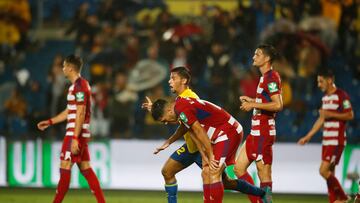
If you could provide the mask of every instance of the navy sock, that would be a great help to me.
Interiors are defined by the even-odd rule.
[[[165,190],[167,193],[168,203],[177,203],[177,194],[178,186],[176,182],[172,184],[166,184],[165,186]]]
[[[249,183],[244,180],[240,179],[238,179],[236,180],[237,184],[237,189],[243,193],[246,194],[248,194],[256,196],[261,197],[265,195],[265,191],[264,190]]]

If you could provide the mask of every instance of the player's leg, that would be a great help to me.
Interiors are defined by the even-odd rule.
[[[251,153],[252,148],[254,142],[253,137],[249,136],[248,136],[247,140],[244,142],[240,149],[240,151],[235,163],[234,170],[235,175],[238,177],[237,182],[237,190],[242,192],[246,194],[248,194],[248,198],[252,203],[256,203],[260,201],[259,195],[260,197],[264,196],[264,191],[254,186],[254,182],[252,178],[248,172],[247,173],[247,168],[249,167],[253,160],[253,158],[248,156],[248,153]]]
[[[256,166],[258,171],[258,175],[260,180],[260,187],[265,190],[267,194],[266,194],[264,199],[263,197],[263,201],[270,202],[272,202],[272,170],[273,152],[272,147],[274,143],[275,139],[275,136],[265,135],[267,136],[259,136],[259,140],[258,145],[261,150],[261,156],[258,155],[258,157],[256,160]]]
[[[177,182],[175,175],[182,170],[190,165],[194,162],[193,157],[194,155],[190,153],[189,152],[186,144],[182,145],[179,149],[175,151],[165,163],[161,171],[164,178],[165,184],[165,190],[168,196],[168,203],[176,203],[177,201],[177,193],[178,189]]]
[[[71,168],[73,164],[71,163],[70,159],[66,160],[61,160],[60,165],[60,180],[59,180],[56,192],[56,194],[53,201],[54,203],[58,203],[62,202],[63,199],[67,192],[69,188],[71,176]]]
[[[72,156],[70,148],[72,140],[72,138],[68,136],[65,136],[63,140],[62,149],[61,147],[60,164],[60,179],[57,186],[56,194],[53,201],[55,203],[62,202],[63,199],[67,192],[69,188],[71,176],[71,168],[73,164],[72,161]]]
[[[325,179],[327,184],[329,197],[329,202],[334,202],[335,200],[346,201],[348,198],[341,185],[337,178],[335,176],[335,166],[339,163],[343,149],[345,147],[339,146],[323,146],[322,151],[322,160],[319,171],[321,176]]]
[[[78,163],[78,166],[80,170],[82,175],[84,176],[87,181],[92,193],[94,194],[96,198],[98,203],[104,203],[105,201],[104,195],[97,177],[92,168],[89,161],[80,161],[82,162]]]
[[[80,139],[80,144],[81,142],[80,149],[80,154],[76,156],[79,158],[80,162],[77,163],[78,166],[83,176],[85,177],[92,192],[95,196],[97,200],[98,203],[103,203],[106,201],[105,200],[102,189],[101,190],[100,184],[96,175],[92,169],[90,163],[90,157],[88,149],[87,139]]]
[[[208,164],[204,164],[202,168],[202,172],[203,186],[203,195],[204,203],[221,203],[223,198],[224,192],[224,188],[221,179],[221,175],[225,169],[225,165],[223,163],[219,168],[215,170],[211,170]]]
[[[211,200],[211,202],[217,202],[221,203],[223,198],[224,192],[224,187],[222,181],[222,175],[225,169],[226,165],[230,165],[235,163],[235,158],[237,149],[240,143],[241,138],[237,135],[227,134],[228,139],[219,141],[215,140],[215,144],[212,145],[212,147],[214,158],[219,164],[219,168],[214,169],[209,167],[207,164],[203,164],[205,168],[202,173],[202,176],[204,184],[204,201],[206,202]]]

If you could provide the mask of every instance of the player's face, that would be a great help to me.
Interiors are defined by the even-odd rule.
[[[181,88],[182,90],[185,84],[185,80],[180,77],[178,73],[173,72],[170,74],[170,78],[168,82],[171,90],[174,93],[179,94],[181,90]]]
[[[268,62],[269,62],[269,57],[265,55],[264,54],[262,50],[260,49],[256,49],[253,57],[253,66],[257,67],[261,67]]]
[[[322,92],[326,92],[330,86],[331,84],[331,79],[320,76],[318,76],[317,79],[317,83],[319,88]]]
[[[68,77],[69,74],[71,69],[71,65],[69,63],[63,62],[63,72],[66,78],[67,77]]]
[[[160,122],[167,124],[168,123],[175,123],[179,120],[178,119],[173,107],[175,106],[172,105],[168,105],[170,106],[165,107],[164,112],[164,114],[160,120]]]

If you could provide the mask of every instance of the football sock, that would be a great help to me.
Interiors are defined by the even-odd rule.
[[[272,191],[271,193],[272,189],[272,181],[268,182],[264,182],[260,183],[260,188],[262,188],[262,189],[266,187],[269,187],[270,188],[270,192],[269,196],[272,200],[272,193],[271,195]]]
[[[222,201],[224,194],[224,188],[222,182],[216,182],[218,183],[214,183],[210,184],[210,202],[213,203],[222,203]]]
[[[245,194],[248,194],[248,199],[249,199],[251,203],[255,203],[259,202],[262,196],[265,195],[265,191],[255,186],[254,187],[254,182],[252,178],[247,171],[246,173],[237,179],[237,187],[239,190],[240,191]]]
[[[334,203],[332,202],[336,201],[336,197],[335,193],[332,189],[328,183],[327,182],[328,194],[329,203]]]
[[[165,190],[167,194],[168,203],[176,203],[177,201],[177,196],[178,186],[176,181],[175,183],[171,184],[166,184],[165,186]]]
[[[203,195],[204,203],[210,203],[210,184],[203,184]]]
[[[101,189],[100,184],[96,175],[92,169],[93,168],[87,168],[89,169],[81,170],[82,175],[85,177],[92,192],[94,194],[96,198],[98,203],[105,203],[105,199],[103,193]]]
[[[272,190],[272,182],[261,182],[260,185],[261,188],[267,187],[267,186],[271,188]]]
[[[60,168],[60,180],[59,180],[57,188],[55,197],[53,201],[54,203],[58,203],[62,202],[63,199],[69,188],[70,181],[71,175],[71,170],[65,169]]]
[[[327,182],[328,188],[329,186],[331,190],[334,191],[336,197],[340,198],[340,200],[347,200],[347,196],[341,186],[337,178],[332,174],[331,174],[327,180]]]

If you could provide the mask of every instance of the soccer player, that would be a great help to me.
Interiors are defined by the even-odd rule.
[[[152,115],[155,120],[163,122],[176,122],[180,120],[181,124],[177,130],[183,133],[189,130],[194,141],[202,156],[202,174],[204,194],[204,203],[208,202],[221,203],[223,198],[224,190],[222,179],[222,174],[226,166],[227,165],[231,165],[235,163],[236,152],[241,142],[243,134],[242,127],[238,121],[224,110],[221,108],[207,101],[191,98],[184,98],[178,97],[176,101],[170,102],[160,99],[154,102],[152,106]]]
[[[334,75],[330,69],[320,71],[317,77],[317,85],[325,94],[322,98],[322,105],[319,111],[319,116],[312,128],[305,136],[298,140],[298,144],[303,145],[310,141],[311,138],[323,127],[322,156],[322,160],[320,166],[320,174],[326,181],[328,189],[329,201],[331,203],[336,202],[346,202],[348,198],[335,175],[335,167],[339,162],[346,143],[346,121],[353,120],[354,115],[348,94],[344,91],[336,87]]]
[[[55,197],[53,201],[55,203],[62,202],[63,199],[69,187],[71,174],[71,169],[74,163],[77,164],[81,172],[86,179],[89,185],[91,190],[99,203],[104,203],[105,201],[103,193],[96,175],[92,169],[90,163],[90,158],[88,148],[88,142],[90,137],[89,124],[90,124],[91,92],[89,84],[85,79],[80,76],[83,62],[81,58],[74,55],[68,55],[63,62],[63,70],[64,74],[72,83],[68,90],[67,100],[68,102],[67,107],[63,112],[47,120],[42,121],[37,124],[38,128],[43,131],[50,126],[67,120],[66,133],[64,138],[60,156],[60,179],[57,188]]]
[[[164,142],[162,146],[155,149],[154,155],[165,149],[171,144],[183,136],[184,136],[186,143],[173,153],[162,168],[162,172],[165,182],[165,189],[168,195],[168,202],[171,203],[177,202],[177,190],[178,192],[177,181],[175,175],[195,162],[201,169],[202,165],[201,156],[191,136],[191,132],[181,131],[179,127],[178,130]],[[172,69],[170,75],[169,84],[171,91],[180,97],[185,98],[193,98],[198,99],[199,97],[189,87],[191,76],[187,68],[181,66]],[[259,197],[263,197],[266,193],[264,191],[242,180],[230,180],[224,172],[222,175],[225,189],[236,190],[247,194],[251,202],[255,203],[261,200]],[[151,112],[152,102],[148,97],[146,102],[141,106]]]
[[[247,96],[240,96],[241,103],[240,110],[247,111],[253,110],[253,113],[251,125],[251,131],[242,147],[241,147],[239,156],[234,169],[235,174],[239,177],[241,177],[247,174],[247,169],[252,162],[255,161],[260,181],[260,187],[271,194],[266,197],[267,201],[271,202],[272,180],[272,162],[273,158],[272,147],[274,143],[276,134],[275,125],[275,118],[276,112],[281,111],[283,107],[283,103],[281,93],[281,80],[279,74],[272,69],[272,63],[277,54],[275,49],[270,45],[263,44],[258,46],[253,57],[253,66],[258,67],[262,75],[257,88],[256,98],[251,98]]]

